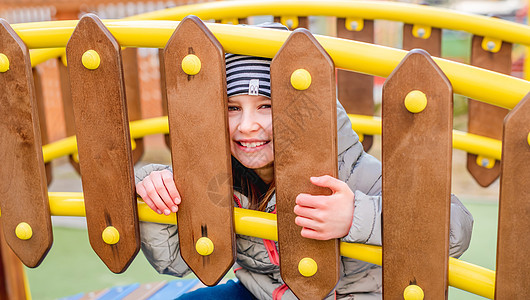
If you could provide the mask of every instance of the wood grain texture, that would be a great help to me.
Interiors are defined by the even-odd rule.
[[[386,80],[383,90],[382,152],[383,168],[383,295],[385,299],[402,299],[404,289],[410,284],[416,284],[424,290],[426,299],[447,299],[447,275],[449,248],[449,224],[451,181],[452,141],[452,88],[447,78],[424,50],[412,50]],[[424,111],[414,114],[405,109],[404,101],[407,94],[415,89],[424,92],[428,102]]]
[[[9,247],[6,242],[3,234],[0,234],[0,299],[22,299],[20,300],[26,299],[26,296],[24,282],[24,268],[22,263]],[[2,229],[2,225],[0,222],[0,230]]]
[[[233,200],[231,162],[227,116],[226,81],[224,58],[224,51],[221,45],[204,24],[197,17],[191,16],[182,20],[167,44],[164,53],[173,170],[175,182],[182,198],[177,215],[178,220],[181,255],[188,265],[203,283],[210,286],[218,283],[232,266],[235,258],[235,234],[233,230]],[[197,75],[187,75],[181,67],[182,60],[189,54],[195,54],[201,61],[201,69]],[[214,248],[213,253],[208,256],[198,254],[195,247],[197,240],[202,237],[207,237],[213,242]]]
[[[441,57],[441,52],[442,32],[440,28],[431,28],[431,33],[430,37],[426,39],[420,38],[415,37],[412,32],[413,26],[412,24],[403,24],[403,44],[402,46],[403,50],[422,49],[428,52],[432,56]]]
[[[89,239],[93,249],[112,272],[119,273],[123,272],[136,256],[140,246],[138,220],[129,130],[120,52],[120,47],[114,38],[95,15],[87,14],[79,22],[67,45],[68,67],[70,78],[78,147]],[[101,63],[97,69],[91,70],[84,67],[82,63],[82,55],[88,50],[94,50],[100,55]],[[102,232],[108,226],[114,226],[120,234],[119,241],[111,246],[102,240]]]
[[[528,249],[530,249],[530,163],[530,146],[528,140],[528,136],[530,132],[530,93],[508,114],[504,122],[504,128],[502,158],[502,172],[500,186],[500,194],[496,278],[496,288],[495,299],[530,299],[530,262],[528,258]]]
[[[138,65],[137,52],[138,52],[136,48],[127,48],[122,50],[123,68],[125,87],[125,92],[127,104],[129,121],[134,121],[143,119],[142,118],[140,96],[140,87]],[[143,138],[135,138],[136,148],[132,151],[133,163],[135,164],[140,160],[144,152],[144,142]]]
[[[73,136],[76,134],[75,127],[75,121],[73,109],[71,89],[70,86],[70,81],[67,66],[64,65],[61,58],[57,58],[57,62],[59,73],[59,78],[61,93],[61,97],[62,101],[65,124],[66,137]],[[73,159],[73,155],[69,155],[69,161],[74,168],[79,175],[80,173],[79,163]]]
[[[37,108],[39,116],[39,121],[41,136],[41,142],[43,146],[49,143],[47,128],[47,124],[45,111],[44,98],[41,75],[38,68],[32,68],[32,73],[35,87],[35,91]],[[52,163],[48,161],[45,165],[47,184],[49,186],[52,180]]]
[[[321,241],[301,237],[301,227],[295,225],[295,215],[293,211],[298,193],[306,193],[317,195],[330,195],[330,189],[314,186],[309,180],[311,176],[329,175],[337,178],[337,136],[335,71],[333,61],[308,30],[298,29],[293,32],[272,61],[271,68],[271,80],[275,161],[274,165],[275,173],[280,261],[280,269],[282,278],[296,296],[302,299],[322,299],[332,291],[339,278],[339,251],[337,239]],[[290,83],[291,74],[298,69],[306,69],[313,79],[308,90],[296,90]],[[303,277],[298,270],[299,261],[307,256],[317,262],[318,272],[310,277]]]
[[[166,80],[166,76],[164,58],[164,49],[159,49],[158,54],[159,61],[160,83],[161,95],[162,113],[163,117],[168,115],[168,104],[167,97]],[[167,146],[171,149],[171,144],[169,136],[169,134],[165,134],[164,137],[165,142]]]
[[[374,112],[374,102],[373,98],[374,80],[373,76],[344,70],[337,70],[338,99],[349,114],[355,114],[373,116]],[[364,25],[361,31],[348,30],[346,27],[346,18],[337,18],[337,37],[369,43],[374,43],[374,24],[373,20],[364,20]],[[364,150],[368,151],[371,147],[373,143],[373,136],[369,135],[364,135],[364,139],[362,142]]]
[[[53,241],[48,201],[46,176],[43,159],[39,116],[29,54],[27,48],[6,21],[0,19],[0,52],[6,55],[9,60],[9,70],[0,74],[0,85],[3,89],[0,95],[0,106],[2,110],[2,116],[0,120],[0,184],[0,209],[2,213],[1,221],[6,241],[25,265],[29,267],[35,267],[40,264],[51,247]],[[26,222],[31,226],[33,234],[29,240],[21,240],[15,234],[15,227],[22,222]]]
[[[469,99],[468,114],[468,132],[475,134],[500,140],[502,139],[503,121],[509,110],[489,104]],[[471,52],[471,65],[505,74],[510,74],[512,62],[511,58],[512,48],[512,44],[503,42],[498,53],[494,53],[484,50],[481,45],[483,37],[479,36],[473,36]],[[479,185],[486,187],[490,185],[499,177],[501,170],[500,161],[495,161],[495,165],[490,169],[484,167],[477,164],[477,155],[473,154],[467,154],[467,169]]]

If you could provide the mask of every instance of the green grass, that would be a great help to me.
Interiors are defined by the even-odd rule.
[[[54,299],[83,292],[97,291],[108,287],[131,284],[137,282],[141,283],[154,282],[174,279],[174,277],[158,274],[149,264],[141,252],[137,256],[126,271],[121,274],[115,274],[109,271],[90,246],[86,230],[60,227],[54,227],[54,244],[42,264],[34,269],[27,269],[27,274],[33,299]]]
[[[99,290],[109,287],[134,283],[143,283],[174,279],[174,277],[158,274],[149,264],[141,251],[125,273],[121,274],[115,274],[109,271],[103,263],[92,250],[89,244],[86,230],[60,227],[54,227],[54,244],[41,266],[34,269],[27,269],[27,275],[30,283],[33,299],[54,299],[79,293]],[[497,204],[463,200],[474,217],[475,222],[470,249],[462,256],[463,260],[491,269],[495,268],[495,258],[497,223]],[[449,294],[449,300],[485,299],[451,287]],[[232,276],[230,271],[228,276]]]

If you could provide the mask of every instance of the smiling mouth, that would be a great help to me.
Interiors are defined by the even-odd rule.
[[[271,142],[270,141],[252,142],[248,142],[236,141],[237,144],[243,147],[248,148],[256,148],[267,144]]]

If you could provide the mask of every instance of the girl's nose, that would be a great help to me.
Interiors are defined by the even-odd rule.
[[[259,129],[259,125],[255,116],[250,113],[243,113],[238,128],[239,131],[245,133],[255,131]]]

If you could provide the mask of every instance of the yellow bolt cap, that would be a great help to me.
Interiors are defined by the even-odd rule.
[[[198,239],[196,243],[196,250],[199,254],[203,256],[207,256],[213,253],[214,249],[214,245],[212,241],[208,238],[206,237],[202,237]]]
[[[22,222],[18,224],[15,229],[15,233],[18,238],[22,240],[27,240],[31,238],[32,236],[32,230],[31,226],[27,223],[26,222]]]
[[[495,159],[486,157],[479,155],[477,155],[476,161],[477,165],[490,169],[494,167],[495,163]]]
[[[317,263],[312,259],[307,257],[302,259],[301,259],[298,265],[298,267],[300,274],[306,277],[310,277],[317,273],[317,268],[318,270]]]
[[[100,64],[100,57],[98,53],[94,50],[87,50],[82,56],[82,63],[87,69],[94,70],[98,68]]]
[[[191,54],[188,55],[183,58],[181,65],[184,72],[189,75],[194,75],[198,74],[201,69],[201,62],[199,58],[195,55]]]
[[[311,84],[312,79],[310,74],[307,70],[303,69],[297,69],[292,73],[291,78],[291,83],[294,88],[298,90],[304,90],[308,89]]]
[[[108,226],[103,230],[102,235],[104,242],[110,245],[116,244],[119,240],[120,239],[120,235],[118,231],[115,227],[111,226]]]
[[[423,92],[416,90],[412,90],[414,91],[409,92],[405,98],[405,105],[408,111],[412,113],[417,113],[421,112],[426,108],[427,104],[427,100],[426,96]]]
[[[410,285],[406,287],[404,291],[403,296],[405,300],[423,300],[424,298],[424,293],[422,289],[418,286],[416,285]]]
[[[1,53],[0,54],[0,72],[5,72],[9,70],[9,60],[7,56],[5,54]]]

